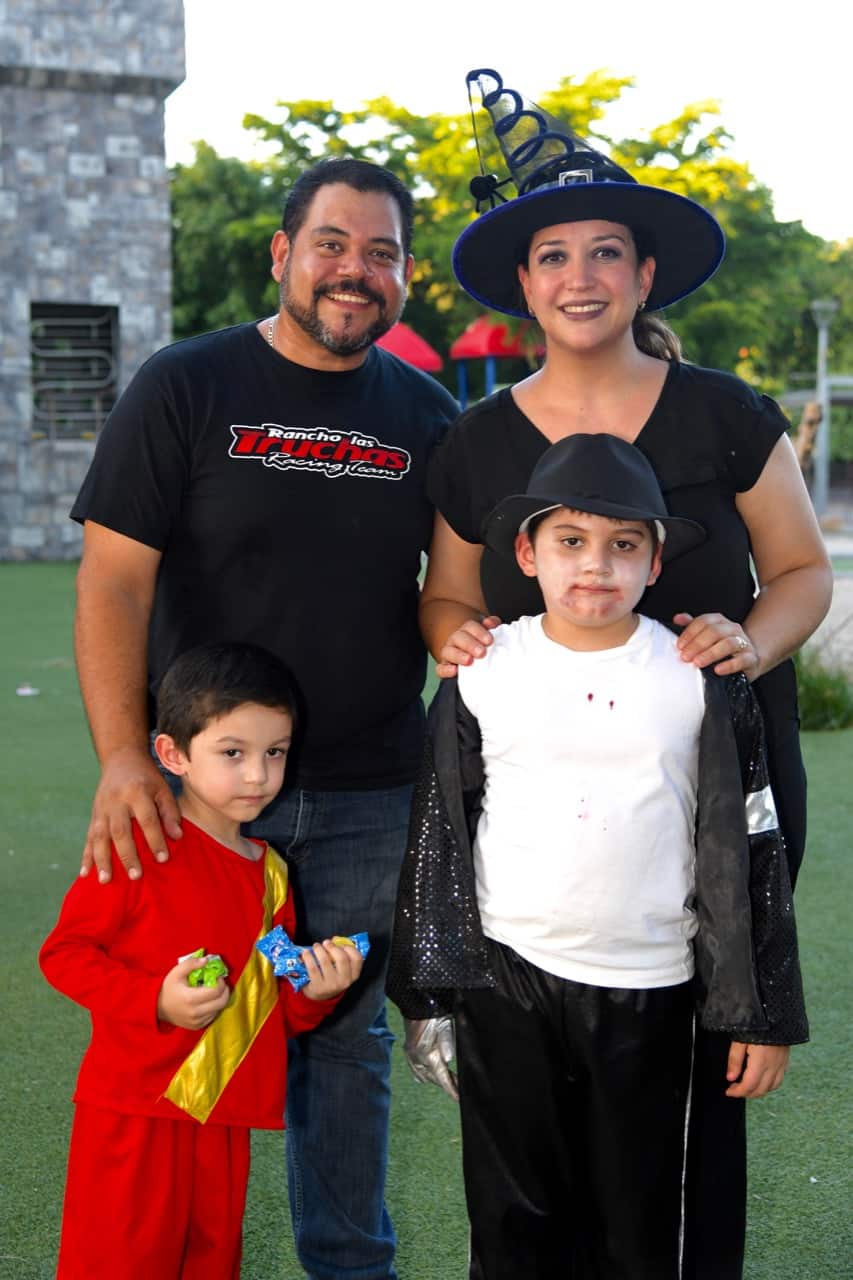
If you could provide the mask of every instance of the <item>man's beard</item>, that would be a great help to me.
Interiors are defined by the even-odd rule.
[[[280,284],[280,301],[287,313],[304,332],[325,349],[335,355],[344,356],[353,355],[365,350],[392,327],[402,312],[402,303],[394,316],[389,318],[385,299],[363,283],[357,284],[351,279],[342,281],[334,285],[320,286],[314,290],[310,306],[303,307],[294,298],[290,289],[289,261],[284,267]],[[364,331],[357,334],[337,333],[324,324],[318,314],[318,300],[332,292],[345,292],[359,295],[368,299],[378,307],[378,318]]]

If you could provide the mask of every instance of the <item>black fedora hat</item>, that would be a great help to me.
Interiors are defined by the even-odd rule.
[[[507,201],[499,192],[504,183],[482,174],[470,184],[478,204],[488,200],[493,206],[462,232],[453,249],[453,271],[464,290],[485,306],[515,316],[524,316],[516,266],[525,260],[531,236],[543,227],[571,221],[606,220],[630,227],[644,255],[654,256],[656,264],[653,286],[645,302],[648,310],[660,309],[688,295],[712,275],[723,259],[726,239],[716,219],[696,202],[670,191],[640,183],[618,165],[532,103],[525,103],[516,91],[505,88],[498,73],[488,68],[468,72],[467,83],[477,82],[519,195]]]
[[[483,521],[482,542],[507,558],[515,560],[515,538],[534,516],[561,507],[606,517],[657,523],[663,531],[662,560],[666,562],[702,543],[706,537],[705,530],[695,521],[670,515],[651,464],[639,449],[620,438],[605,433],[589,434],[575,433],[553,444],[539,459],[532,473],[525,493],[512,495],[500,501]]]

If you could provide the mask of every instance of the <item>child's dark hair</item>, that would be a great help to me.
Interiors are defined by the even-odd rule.
[[[160,685],[157,697],[157,732],[170,735],[182,752],[188,754],[191,740],[212,721],[246,703],[254,703],[288,712],[295,724],[297,697],[294,681],[287,667],[274,655],[264,648],[250,643],[222,642],[201,645],[184,652],[171,664]]]
[[[545,519],[552,514],[555,509],[551,508],[531,518],[525,530],[532,545],[534,545],[538,531]],[[651,538],[653,555],[657,550],[660,542],[660,538],[657,527],[656,522],[652,521],[641,521],[648,528]]]

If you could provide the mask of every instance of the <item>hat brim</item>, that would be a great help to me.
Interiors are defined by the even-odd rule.
[[[484,213],[464,230],[455,243],[452,260],[454,273],[462,288],[482,305],[512,316],[524,317],[516,265],[525,259],[528,242],[537,230],[564,222],[602,220],[619,223],[646,233],[654,243],[655,277],[645,305],[652,311],[674,303],[694,291],[716,271],[725,253],[725,235],[714,217],[694,201],[664,189],[631,182],[594,182],[536,189]]]
[[[700,545],[706,538],[706,532],[700,524],[686,518],[660,515],[650,511],[630,508],[598,499],[579,498],[577,508],[564,497],[534,496],[525,494],[510,496],[500,501],[484,520],[481,534],[483,543],[506,558],[515,561],[515,541],[522,522],[549,507],[564,507],[616,519],[635,520],[647,523],[658,521],[665,527],[666,535],[662,550],[662,561],[665,563]]]

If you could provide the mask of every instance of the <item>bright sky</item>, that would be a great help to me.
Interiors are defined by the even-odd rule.
[[[168,162],[191,161],[193,140],[204,139],[224,155],[252,156],[252,137],[240,124],[246,111],[274,117],[276,102],[314,97],[348,109],[383,94],[412,111],[458,113],[468,110],[463,76],[471,67],[495,67],[508,85],[534,100],[568,74],[578,79],[598,67],[635,78],[636,84],[608,114],[603,127],[616,136],[637,135],[678,114],[686,104],[714,97],[722,107],[721,122],[735,138],[730,151],[773,191],[776,216],[782,220],[799,220],[824,239],[853,238],[850,147],[853,121],[853,54],[837,0],[704,0],[656,0],[651,5],[632,0],[530,0],[525,4],[460,0],[387,0],[382,4],[364,0],[186,0],[187,80],[167,101],[166,132]]]

